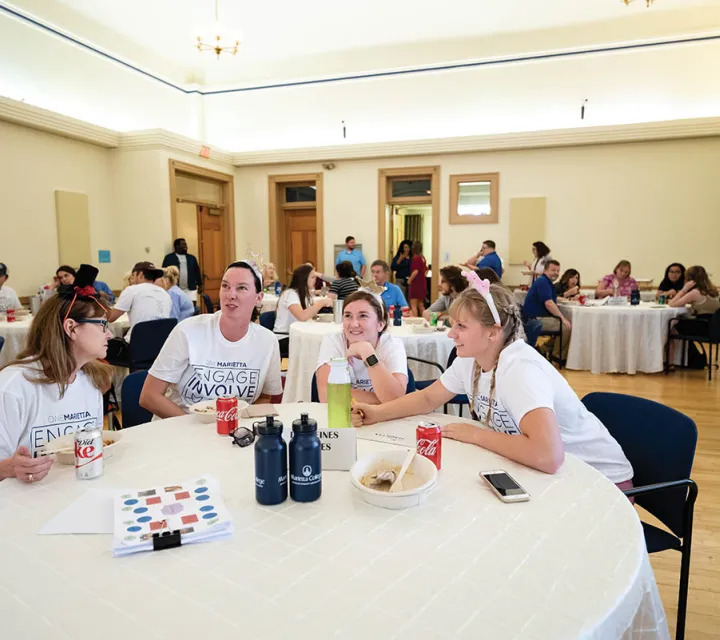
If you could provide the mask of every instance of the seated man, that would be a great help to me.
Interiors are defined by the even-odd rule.
[[[502,260],[496,251],[496,245],[494,241],[490,240],[483,241],[480,251],[470,258],[468,260],[465,266],[469,267],[476,271],[482,268],[492,268],[500,279],[504,270]]]
[[[16,293],[12,288],[5,285],[9,277],[7,267],[4,263],[0,263],[0,312],[5,312],[8,310],[14,310],[21,309],[22,306]]]
[[[374,281],[377,285],[384,288],[381,294],[381,297],[386,310],[389,312],[390,307],[394,306],[402,308],[409,306],[399,286],[391,283],[388,280],[390,269],[389,265],[383,260],[375,260],[371,266],[371,274]],[[393,318],[390,318],[391,323]]]
[[[562,360],[566,360],[569,347],[569,335],[572,327],[570,322],[562,313],[556,303],[557,294],[553,283],[560,276],[560,263],[555,260],[549,260],[546,264],[543,274],[537,278],[528,292],[524,305],[524,314],[528,320],[539,319],[542,324],[542,330],[558,330],[558,318],[562,329],[562,339],[563,345],[561,354],[558,346],[553,338],[550,347],[554,356]]]
[[[107,361],[112,364],[126,363],[129,357],[129,342],[132,329],[137,323],[159,319],[169,318],[172,310],[172,299],[164,288],[154,282],[163,278],[164,274],[163,269],[156,268],[151,262],[139,262],[133,267],[131,275],[131,285],[124,289],[121,293],[114,308],[108,312],[108,321],[113,322],[127,312],[130,322],[130,327],[125,340],[121,338],[113,338],[108,345]]]
[[[440,269],[440,297],[424,312],[423,317],[429,320],[431,312],[438,313],[438,319],[444,319],[452,325],[452,320],[449,314],[450,307],[458,295],[468,287],[468,282],[462,274],[461,268],[455,266],[447,266]],[[494,277],[494,271],[491,271]]]

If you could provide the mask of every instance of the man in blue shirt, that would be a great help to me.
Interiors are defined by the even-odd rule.
[[[408,304],[399,286],[388,282],[390,270],[389,266],[384,260],[375,260],[371,266],[371,272],[373,279],[378,286],[384,287],[384,291],[380,294],[388,313],[391,306],[407,307]]]
[[[560,353],[559,345],[554,344],[555,338],[552,339],[550,347],[556,357],[566,360],[569,347],[569,335],[572,327],[570,322],[562,313],[556,303],[556,291],[553,283],[560,276],[560,263],[555,260],[549,260],[546,264],[543,274],[535,280],[526,297],[523,310],[527,319],[539,319],[542,324],[542,330],[556,331],[562,326],[562,353]]]
[[[479,268],[491,268],[497,274],[498,278],[502,278],[503,272],[503,267],[501,258],[496,252],[496,245],[494,241],[490,240],[483,241],[480,251],[469,259],[465,265],[477,271]]]
[[[347,261],[351,262],[356,274],[363,278],[364,278],[366,269],[366,261],[361,251],[355,248],[355,238],[351,236],[348,236],[345,241],[346,249],[338,253],[335,264],[336,266],[342,262]]]

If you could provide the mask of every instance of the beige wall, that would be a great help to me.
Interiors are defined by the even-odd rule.
[[[610,271],[620,258],[631,259],[635,277],[651,277],[657,285],[669,261],[704,264],[720,281],[720,254],[717,249],[720,233],[720,180],[716,179],[720,158],[720,138],[437,156],[410,157],[381,160],[337,162],[334,170],[324,172],[326,264],[332,264],[332,245],[352,233],[367,248],[366,259],[374,260],[377,246],[377,172],[379,168],[440,165],[442,186],[440,254],[449,253],[451,264],[469,258],[486,238],[495,240],[500,254],[507,257],[509,236],[509,200],[516,197],[543,196],[547,198],[547,238],[543,238],[564,268],[577,268],[588,285]],[[250,243],[256,251],[268,251],[267,196],[267,175],[324,171],[319,163],[240,168],[236,172],[236,212],[242,223],[237,224],[238,250]],[[453,174],[500,171],[500,219],[497,225],[448,225],[449,175]],[[523,281],[519,267],[507,265],[506,282],[514,285]],[[531,260],[531,246],[526,257]]]
[[[9,285],[21,295],[30,295],[51,278],[59,264],[54,191],[61,190],[88,194],[89,202],[91,256],[100,270],[100,277],[113,288],[120,288],[122,275],[139,260],[153,260],[159,263],[172,248],[168,162],[170,158],[231,174],[233,170],[229,165],[206,161],[194,155],[171,152],[162,149],[133,151],[111,150],[14,125],[0,122],[0,216],[0,262],[7,263],[10,273]],[[111,264],[97,264],[97,252],[101,249],[111,250]]]

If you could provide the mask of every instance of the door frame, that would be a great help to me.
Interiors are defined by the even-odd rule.
[[[268,175],[268,182],[269,261],[274,263],[278,274],[283,278],[288,268],[294,268],[295,265],[289,266],[285,264],[285,246],[286,242],[284,208],[294,208],[298,209],[315,207],[316,217],[316,247],[317,261],[316,270],[324,274],[324,215],[323,204],[324,200],[323,179],[323,173],[312,173],[310,174],[298,174]],[[285,205],[280,189],[298,183],[313,183],[316,188],[316,203],[296,203]]]
[[[176,160],[169,159],[169,181],[171,212],[171,230],[173,239],[177,237],[177,195],[176,179],[178,175],[183,175],[198,179],[209,180],[221,185],[222,200],[221,204],[184,199],[181,201],[221,210],[226,232],[225,252],[224,261],[227,265],[234,261],[236,255],[235,250],[235,225],[234,202],[234,176]]]
[[[430,297],[433,298],[439,287],[440,251],[440,166],[422,166],[418,167],[410,167],[388,168],[378,170],[378,256],[382,256],[383,261],[388,258],[385,254],[387,237],[386,214],[386,206],[392,205],[427,203],[428,198],[392,198],[388,186],[391,179],[401,177],[413,179],[430,177],[431,183],[431,193],[429,197],[431,207],[432,231],[432,251],[431,258],[432,272]]]

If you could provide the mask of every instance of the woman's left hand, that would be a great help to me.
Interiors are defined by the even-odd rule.
[[[682,292],[686,292],[690,291],[694,286],[695,288],[695,281],[691,280],[687,280],[689,281],[686,281],[683,287]]]
[[[476,444],[476,438],[478,430],[478,427],[468,423],[452,423],[441,427],[442,437],[451,439],[466,443]]]
[[[348,347],[347,351],[348,357],[353,357],[365,361],[369,357],[375,353],[373,346],[368,342],[362,341],[360,342],[351,343]]]

